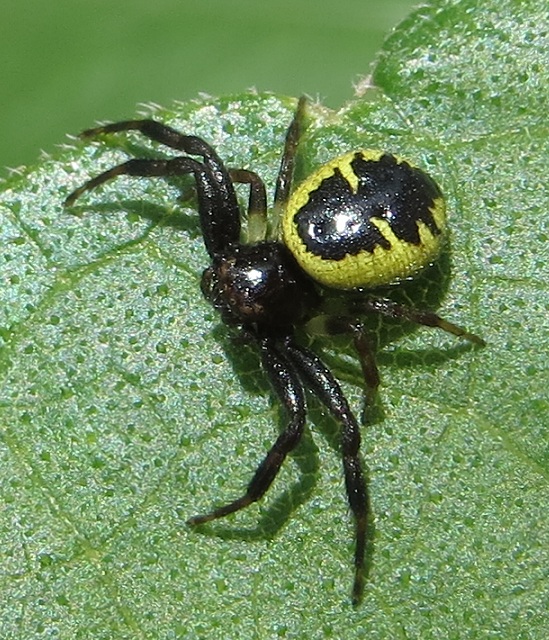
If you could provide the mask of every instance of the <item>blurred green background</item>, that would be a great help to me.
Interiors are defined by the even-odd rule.
[[[353,84],[366,75],[386,34],[417,4],[412,0],[191,0],[57,0],[4,0],[0,25],[1,134],[0,139],[0,176],[8,175],[6,168],[35,162],[41,149],[52,151],[57,143],[65,142],[65,133],[74,134],[100,120],[116,120],[134,115],[137,103],[150,102],[168,105],[174,100],[185,100],[204,92],[215,95],[237,92],[250,87],[296,96],[304,92],[321,98],[327,105],[335,107],[353,96]]]

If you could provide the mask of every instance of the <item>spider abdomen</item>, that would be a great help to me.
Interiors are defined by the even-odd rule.
[[[340,289],[360,287],[369,288],[389,284],[407,278],[434,261],[440,250],[446,224],[444,199],[436,183],[424,172],[407,161],[388,153],[372,150],[364,150],[345,154],[323,165],[300,185],[291,196],[283,220],[284,240],[303,269],[320,284]]]

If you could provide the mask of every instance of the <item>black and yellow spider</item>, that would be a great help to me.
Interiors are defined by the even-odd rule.
[[[241,214],[233,183],[250,184],[248,219],[255,229],[266,230],[267,206],[264,182],[252,170],[227,168],[212,147],[199,137],[182,134],[155,120],[124,121],[84,131],[81,137],[132,130],[184,154],[170,159],[131,159],[91,179],[68,196],[64,204],[70,206],[84,193],[119,175],[154,177],[194,175],[202,236],[212,264],[202,273],[202,291],[228,325],[238,327],[259,348],[262,366],[287,413],[287,425],[259,465],[244,494],[228,504],[188,520],[189,525],[197,525],[231,514],[260,499],[271,485],[285,459],[301,439],[306,418],[305,388],[314,394],[341,425],[341,452],[348,500],[356,523],[355,571],[352,600],[359,603],[364,587],[364,561],[370,501],[359,458],[360,427],[336,379],[315,353],[297,342],[294,329],[321,315],[323,330],[330,334],[350,332],[360,358],[369,398],[380,383],[375,358],[358,316],[348,315],[322,316],[322,288],[370,289],[410,277],[437,258],[446,227],[444,200],[436,183],[425,172],[397,156],[374,150],[353,151],[324,164],[291,193],[295,156],[303,125],[306,100],[301,98],[288,130],[274,197],[274,209],[281,214],[281,230],[275,238],[246,243],[241,242]],[[359,307],[361,314],[374,313],[436,327],[480,345],[485,341],[429,311],[419,311],[365,292]]]

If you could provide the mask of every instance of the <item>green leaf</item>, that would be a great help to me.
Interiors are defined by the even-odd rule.
[[[381,147],[410,158],[434,174],[448,197],[452,228],[451,245],[440,266],[401,294],[417,302],[434,301],[441,315],[484,336],[490,345],[476,351],[440,332],[379,324],[382,412],[363,432],[363,457],[369,471],[375,526],[369,581],[361,608],[350,607],[353,537],[341,475],[336,425],[311,400],[310,430],[262,503],[199,532],[187,529],[185,519],[239,495],[284,421],[251,350],[237,343],[199,293],[200,274],[206,263],[190,183],[121,178],[83,197],[71,214],[62,208],[63,198],[81,182],[133,154],[156,156],[166,151],[135,136],[109,136],[93,144],[80,142],[5,183],[0,203],[2,246],[0,340],[1,486],[0,547],[3,551],[1,627],[6,637],[115,638],[326,638],[546,638],[547,632],[549,529],[547,519],[548,488],[547,299],[548,266],[546,171],[547,10],[542,0],[490,2],[439,2],[416,10],[386,42],[372,77],[378,88],[365,90],[337,113],[311,104],[309,129],[301,151],[302,172],[352,147]],[[296,100],[252,93],[218,99],[204,98],[156,112],[155,117],[211,141],[228,165],[250,167],[264,177],[272,191],[285,131]],[[343,345],[319,344],[358,413],[362,405],[360,369],[353,353]]]

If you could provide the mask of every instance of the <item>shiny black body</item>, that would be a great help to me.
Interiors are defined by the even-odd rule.
[[[228,324],[242,325],[246,330],[263,334],[273,331],[284,331],[305,321],[320,303],[319,295],[312,281],[304,274],[287,248],[279,242],[274,241],[245,245],[233,245],[226,251],[215,254],[210,267],[204,271],[202,279],[202,290],[204,295],[221,314],[224,321]]]
[[[324,179],[318,188],[310,192],[308,201],[293,218],[299,235],[309,252],[326,260],[338,261],[349,255],[355,255],[362,251],[373,252],[378,245],[387,250],[391,248],[391,244],[371,219],[386,220],[397,239],[416,245],[420,243],[418,221],[423,222],[434,236],[441,233],[433,217],[432,210],[436,199],[442,197],[440,190],[434,181],[423,171],[387,153],[376,160],[365,158],[363,152],[356,152],[350,166],[357,181],[357,190],[353,188],[337,168],[331,177]]]

